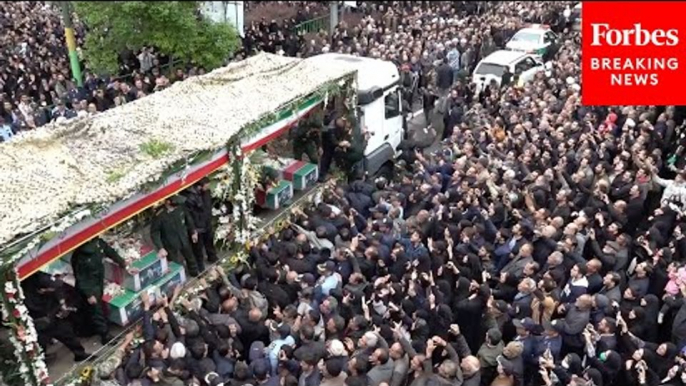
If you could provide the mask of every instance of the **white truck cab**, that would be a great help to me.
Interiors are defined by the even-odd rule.
[[[518,75],[518,83],[523,84],[532,80],[537,73],[545,70],[543,62],[535,55],[517,51],[499,50],[482,59],[477,65],[472,76],[472,82],[476,84],[478,93],[493,81],[500,85],[506,68],[511,73],[513,82],[515,75]]]
[[[365,169],[370,175],[393,170],[393,160],[397,154],[397,149],[404,136],[405,126],[402,104],[401,91],[399,87],[400,79],[397,67],[391,62],[375,59],[335,53],[326,53],[306,59],[319,62],[324,66],[345,66],[357,71],[358,103],[358,109],[359,121],[361,130],[369,134],[364,154]]]

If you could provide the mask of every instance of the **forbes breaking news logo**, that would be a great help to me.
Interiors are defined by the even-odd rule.
[[[625,58],[591,57],[591,70],[610,70],[610,85],[617,86],[649,85],[654,86],[659,85],[659,72],[667,70],[675,71],[679,69],[679,62],[677,57],[633,57]],[[675,46],[679,43],[678,30],[672,29],[666,31],[659,29],[651,31],[642,28],[640,23],[635,24],[633,29],[612,29],[609,24],[601,23],[592,23],[592,39],[591,46],[601,46],[606,45],[612,47],[620,46],[625,47],[642,47],[650,45],[658,46]]]
[[[680,48],[680,37],[684,28],[684,21],[673,22],[669,18],[661,20],[656,17],[656,12],[662,17],[670,12],[684,15],[680,11],[664,9],[673,7],[675,3],[686,12],[686,3],[640,2],[583,2],[582,48],[583,61],[582,72],[584,83],[582,99],[583,103],[589,105],[629,105],[682,104],[686,99],[677,89],[686,78],[684,71],[681,67],[683,52]],[[633,11],[622,13],[616,12],[619,6],[623,10],[629,6]]]

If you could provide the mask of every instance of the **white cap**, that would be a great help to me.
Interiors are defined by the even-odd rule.
[[[172,345],[169,354],[172,359],[176,359],[183,358],[186,356],[186,349],[182,342],[177,342]]]
[[[342,356],[346,355],[346,352],[344,344],[339,340],[335,339],[330,342],[328,351],[331,356]]]

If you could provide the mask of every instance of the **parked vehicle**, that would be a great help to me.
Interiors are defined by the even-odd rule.
[[[510,39],[506,45],[507,50],[519,51],[540,56],[544,61],[554,55],[559,46],[559,37],[546,25],[535,24],[520,30]]]
[[[478,63],[472,76],[472,82],[476,84],[477,88],[477,92],[479,92],[492,82],[496,82],[497,85],[501,85],[503,76],[507,68],[512,75],[514,81],[515,77],[519,83],[523,84],[532,80],[537,73],[545,70],[544,65],[540,58],[536,55],[525,53],[520,51],[500,50],[489,55]]]

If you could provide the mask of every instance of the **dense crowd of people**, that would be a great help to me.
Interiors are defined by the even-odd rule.
[[[245,13],[261,17],[254,17],[246,29],[242,47],[238,57],[244,57],[259,52],[266,52],[295,57],[301,56],[306,30],[298,30],[298,26],[307,21],[328,14],[329,8],[327,2],[307,1],[286,1],[282,2],[246,2]],[[283,12],[293,16],[284,18],[267,20],[261,9],[274,7],[275,3]]]
[[[126,51],[120,53],[120,73],[107,75],[97,74],[85,68],[83,75],[83,87],[79,87],[72,78],[62,22],[57,6],[41,2],[7,2],[0,5],[0,21],[5,32],[0,41],[0,60],[3,64],[0,73],[0,100],[2,107],[0,114],[0,141],[6,141],[19,131],[35,129],[47,123],[79,116],[87,116],[129,102],[166,87],[172,82],[190,76],[203,73],[204,69],[195,67],[176,69],[172,74],[164,71],[169,62],[169,58],[151,47],[145,47],[139,52]],[[78,47],[83,47],[84,27],[75,14],[74,26]]]
[[[207,291],[182,304],[183,312],[173,312],[167,299],[156,306],[145,300],[144,344],[134,348],[127,337],[115,356],[97,368],[101,380],[118,384],[283,385],[682,385],[686,376],[681,350],[686,344],[684,317],[686,236],[682,216],[686,190],[680,157],[681,120],[674,108],[647,107],[598,108],[581,106],[578,88],[580,49],[567,35],[549,70],[522,87],[507,85],[477,93],[458,76],[475,61],[463,53],[499,48],[526,18],[537,21],[562,13],[566,4],[502,2],[485,9],[452,10],[442,5],[407,10],[395,27],[400,40],[376,40],[387,27],[370,23],[337,48],[349,52],[371,46],[364,54],[417,64],[427,54],[429,63],[449,56],[452,49],[460,51],[460,65],[453,68],[445,110],[451,112],[439,150],[409,152],[399,164],[396,179],[356,180],[330,187],[313,207],[292,212],[291,225],[250,250],[251,268],[229,273],[213,268]],[[422,28],[449,43],[428,47],[405,28],[425,24],[424,16],[436,18],[436,12],[453,16],[443,31],[439,17]],[[429,76],[427,87],[441,87]]]
[[[128,335],[114,355],[95,369],[102,385],[170,385],[427,386],[434,385],[479,386],[649,386],[686,384],[686,176],[683,153],[683,112],[673,107],[583,107],[579,90],[581,54],[579,45],[564,29],[563,15],[570,2],[499,2],[490,4],[428,3],[418,6],[404,3],[381,20],[365,19],[365,26],[350,31],[342,26],[329,49],[395,60],[416,74],[425,89],[446,90],[444,104],[435,105],[446,114],[446,127],[437,150],[405,151],[393,179],[355,179],[331,184],[310,208],[293,210],[289,226],[250,250],[250,266],[232,273],[212,267],[205,290],[174,308],[178,294],[155,304],[144,298],[143,340],[138,347]],[[480,56],[501,46],[526,21],[550,21],[564,39],[548,70],[528,84],[486,88],[478,94],[463,79]]]
[[[352,10],[366,15],[358,25],[348,25],[343,21],[336,29],[330,42],[323,33],[319,40],[310,41],[304,49],[305,55],[323,52],[337,52],[383,59],[394,62],[402,72],[401,82],[406,91],[405,100],[410,108],[416,101],[423,101],[427,107],[458,79],[464,79],[470,76],[479,61],[506,43],[512,35],[526,23],[536,23],[549,24],[556,32],[565,28],[564,8],[559,9],[543,3],[535,10],[526,9],[520,2],[510,2],[506,5],[485,1],[481,2],[377,2],[363,3],[359,8]],[[444,77],[447,70],[452,73],[452,77]],[[489,12],[495,6],[500,12]],[[438,69],[447,61],[443,69]]]
[[[481,58],[507,39],[523,21],[555,21],[559,14],[545,14],[523,19],[517,9],[499,17],[511,17],[509,22],[498,22],[502,26],[498,31],[491,29],[478,34],[458,23],[468,22],[468,15],[485,13],[491,6],[489,2],[394,2],[360,2],[359,7],[345,9],[349,12],[365,15],[359,25],[348,26],[344,21],[338,26],[332,38],[328,38],[328,31],[313,32],[314,38],[306,42],[306,31],[296,28],[299,24],[328,12],[328,3],[313,2],[281,2],[280,6],[295,9],[295,16],[285,20],[252,20],[246,29],[242,48],[234,55],[237,60],[261,51],[291,56],[307,56],[333,51],[393,60],[403,72],[403,85],[408,90],[407,101],[410,105],[416,100],[430,100],[438,92],[432,81],[442,60],[438,55],[442,50],[456,73],[465,77]],[[151,47],[145,47],[139,52],[126,51],[119,53],[120,72],[111,75],[96,74],[85,68],[83,87],[78,87],[72,79],[64,38],[64,32],[58,8],[41,2],[16,2],[1,5],[2,22],[8,32],[0,44],[1,57],[5,64],[0,75],[2,111],[0,118],[0,140],[5,141],[20,131],[33,129],[49,122],[90,115],[134,100],[167,87],[173,82],[206,72],[204,68],[169,62],[169,57]],[[85,29],[76,16],[75,25],[78,47],[82,46]],[[246,11],[258,13],[263,4],[248,2]]]

